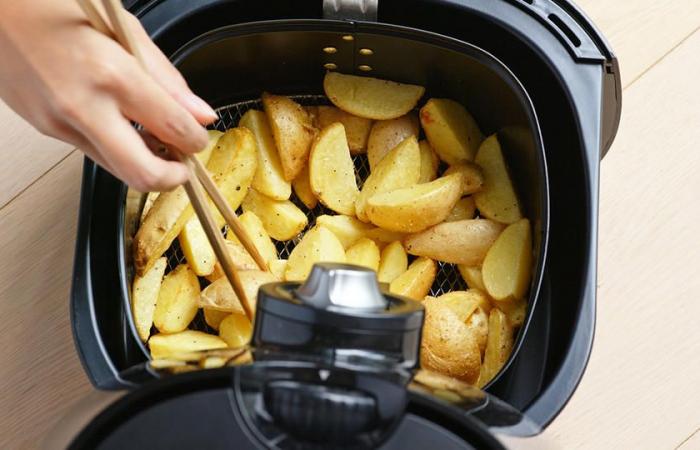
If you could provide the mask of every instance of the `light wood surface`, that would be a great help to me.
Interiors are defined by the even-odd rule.
[[[695,0],[579,0],[580,7],[592,17],[611,42],[620,59],[625,89],[622,123],[616,141],[602,165],[601,184],[599,283],[596,340],[587,371],[571,402],[541,437],[564,449],[634,448],[639,449],[700,449],[700,360],[694,351],[700,347],[700,301],[693,295],[700,290],[700,240],[696,233],[700,219],[700,81],[700,4]],[[82,158],[68,146],[38,135],[0,104],[0,252],[0,412],[0,448],[23,448],[38,441],[69,405],[91,390],[73,349],[68,316],[68,305]]]

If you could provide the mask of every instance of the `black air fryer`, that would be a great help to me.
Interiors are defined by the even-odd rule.
[[[381,291],[372,274],[348,266],[318,265],[305,285],[280,283],[260,288],[251,363],[173,375],[153,370],[147,349],[135,333],[129,306],[132,279],[131,244],[145,196],[131,190],[89,160],[85,161],[71,307],[75,343],[88,376],[99,390],[118,390],[121,398],[80,426],[83,431],[71,434],[74,448],[403,448],[502,448],[505,436],[536,436],[559,413],[574,391],[586,367],[594,332],[599,161],[614,140],[622,107],[618,63],[604,39],[582,12],[567,0],[323,0],[295,1],[156,0],[125,2],[164,52],[172,58],[195,92],[220,111],[219,128],[230,128],[264,91],[290,95],[303,104],[323,104],[322,79],[328,69],[426,86],[426,97],[448,97],[466,105],[486,135],[498,133],[527,217],[533,222],[535,259],[526,320],[520,330],[509,362],[485,389],[422,382],[417,363],[423,312],[419,306]],[[432,292],[464,287],[458,276],[444,265]]]

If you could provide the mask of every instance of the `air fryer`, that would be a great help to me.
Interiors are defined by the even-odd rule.
[[[532,281],[526,322],[521,328],[510,360],[485,391],[494,404],[498,399],[520,418],[506,424],[512,434],[536,434],[558,414],[575,390],[585,368],[592,344],[595,314],[595,282],[599,162],[615,137],[621,108],[619,72],[616,59],[600,34],[580,11],[567,0],[382,0],[378,2],[315,1],[303,2],[282,1],[162,0],[147,2],[126,2],[159,46],[175,62],[195,92],[221,111],[220,127],[230,127],[264,90],[293,96],[303,103],[323,102],[321,80],[331,62],[338,71],[424,85],[427,97],[450,97],[466,105],[486,135],[498,132],[527,215],[534,225],[536,265]],[[129,250],[143,198],[90,161],[85,160],[71,308],[75,342],[84,367],[93,384],[101,390],[136,389],[135,396],[151,378],[139,370],[149,354],[134,332],[128,305],[132,271]],[[408,408],[430,410],[433,415],[458,430],[474,426],[461,410],[424,394],[412,392]],[[503,430],[502,415],[480,414],[478,425]],[[442,286],[459,287],[460,280],[446,268],[438,276]],[[322,50],[330,45],[338,50],[331,54]]]

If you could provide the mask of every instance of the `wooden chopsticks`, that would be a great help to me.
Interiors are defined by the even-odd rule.
[[[262,271],[268,271],[267,264],[245,231],[236,215],[218,188],[203,164],[195,157],[174,152],[190,170],[190,178],[184,186],[190,200],[228,280],[231,284],[248,318],[253,321],[253,312],[233,262],[226,248],[224,239],[209,210],[202,186],[210,196],[217,209],[221,212],[228,225],[245,248],[253,258]],[[131,33],[124,20],[124,11],[119,0],[102,0],[111,28],[91,0],[76,0],[95,29],[116,40],[146,68],[145,61],[136,41]]]

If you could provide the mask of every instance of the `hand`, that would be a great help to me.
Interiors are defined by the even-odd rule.
[[[189,89],[184,79],[149,38],[136,18],[128,14],[128,22],[149,66],[145,69],[115,41],[93,29],[77,4],[71,0],[28,0],[21,2],[0,0],[0,98],[41,132],[75,145],[101,166],[139,191],[168,190],[186,181],[188,173],[183,163],[159,158],[151,152],[129,121],[137,122],[160,140],[186,153],[194,153],[204,148],[208,139],[203,125],[216,119],[216,113]]]

